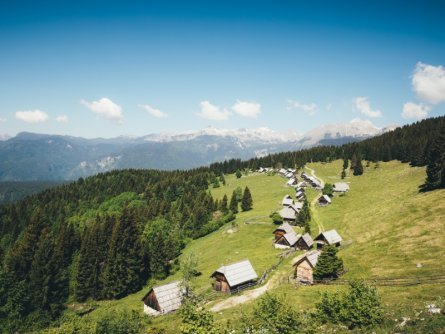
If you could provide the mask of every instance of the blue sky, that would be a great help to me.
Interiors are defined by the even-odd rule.
[[[358,118],[370,121],[377,126],[410,123],[418,119],[445,114],[445,3],[438,1],[288,1],[89,1],[38,1],[0,1],[0,133],[13,135],[21,131],[61,134],[89,137],[111,137],[125,134],[140,135],[157,132],[179,132],[197,130],[210,125],[221,128],[257,127],[304,132],[322,124],[345,122]]]

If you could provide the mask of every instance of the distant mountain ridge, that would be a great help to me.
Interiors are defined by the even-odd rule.
[[[115,169],[130,168],[149,168],[169,170],[176,169],[185,169],[208,165],[209,163],[235,158],[245,159],[262,156],[272,153],[294,150],[320,145],[337,145],[365,139],[396,128],[392,127],[381,129],[374,126],[368,121],[354,120],[348,123],[327,125],[315,129],[303,135],[292,131],[278,132],[268,128],[246,129],[221,129],[209,127],[199,131],[179,134],[158,133],[140,137],[130,136],[123,136],[107,139],[102,138],[88,139],[70,136],[39,134],[23,132],[14,137],[0,142],[0,181],[34,181],[38,180],[51,181],[72,180]]]

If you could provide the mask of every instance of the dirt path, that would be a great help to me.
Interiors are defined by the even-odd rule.
[[[310,204],[311,212],[312,219],[314,220],[318,227],[319,233],[323,232],[325,229],[323,224],[320,220],[317,213],[317,210],[315,210],[318,200],[318,196],[316,196],[311,202]],[[312,169],[306,166],[305,168],[309,170],[311,173],[311,175],[319,181],[322,187],[324,187],[325,183],[322,179],[316,176],[315,173],[314,169]],[[321,196],[321,192],[320,190],[320,194]]]

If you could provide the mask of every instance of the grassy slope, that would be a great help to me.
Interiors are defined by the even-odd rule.
[[[311,224],[314,237],[318,231],[316,220],[322,223],[326,229],[336,228],[349,245],[338,253],[349,270],[344,278],[357,278],[361,277],[445,274],[444,254],[445,189],[424,194],[418,193],[417,187],[424,181],[424,168],[413,168],[397,162],[380,163],[380,168],[368,167],[362,177],[349,176],[344,180],[350,183],[351,190],[345,197],[334,197],[332,205],[324,208],[315,207]],[[247,258],[251,261],[259,276],[268,267],[277,261],[276,255],[280,252],[271,247],[273,224],[245,224],[245,222],[270,222],[267,216],[273,211],[280,208],[279,202],[286,193],[293,194],[291,189],[284,187],[284,181],[281,177],[252,174],[238,180],[231,176],[226,177],[227,185],[210,191],[217,198],[222,198],[225,192],[230,198],[232,190],[239,186],[243,188],[248,185],[252,193],[255,209],[237,215],[238,232],[229,234],[230,224],[207,236],[192,242],[186,247],[182,256],[193,252],[198,256],[201,275],[195,282],[198,291],[210,290],[209,274],[220,265]],[[395,287],[379,288],[384,302],[392,309],[402,312],[435,300],[436,296],[445,295],[445,287],[438,285],[421,285],[410,287]],[[290,259],[282,264],[277,275],[281,275],[282,283],[276,286],[273,291],[283,295],[291,304],[300,309],[311,308],[318,299],[320,291],[337,290],[336,287],[319,286],[295,288],[287,282],[287,277],[293,272]],[[114,309],[132,309],[142,312],[141,298],[145,290],[118,301],[100,302],[97,310],[84,317],[86,321],[93,320]],[[332,183],[340,180],[341,160],[328,164],[309,164],[324,181]],[[177,332],[180,319],[176,313],[153,319],[152,326],[164,328],[169,332]],[[215,318],[219,321],[230,319],[234,321],[253,306],[249,303],[218,313]],[[312,190],[308,192],[309,200],[318,194]],[[178,278],[176,273],[162,283]],[[415,268],[419,261],[424,267]]]

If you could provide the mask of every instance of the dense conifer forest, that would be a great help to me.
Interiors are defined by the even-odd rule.
[[[214,200],[208,190],[209,186],[218,187],[220,182],[225,182],[223,174],[266,166],[302,167],[306,162],[356,158],[373,161],[386,161],[397,159],[415,166],[427,166],[427,176],[422,191],[445,187],[445,116],[418,122],[361,142],[339,146],[323,146],[296,152],[287,152],[244,161],[236,159],[189,171],[123,170],[101,174],[47,190],[16,203],[0,206],[0,315],[2,332],[26,330],[27,326],[45,325],[59,316],[67,302],[106,299],[118,299],[141,289],[150,277],[162,278],[167,276],[175,265],[175,260],[188,240],[206,235],[231,220],[238,209],[239,196],[234,192],[220,202]],[[243,211],[251,209],[252,201],[250,191],[246,187],[241,205]]]

